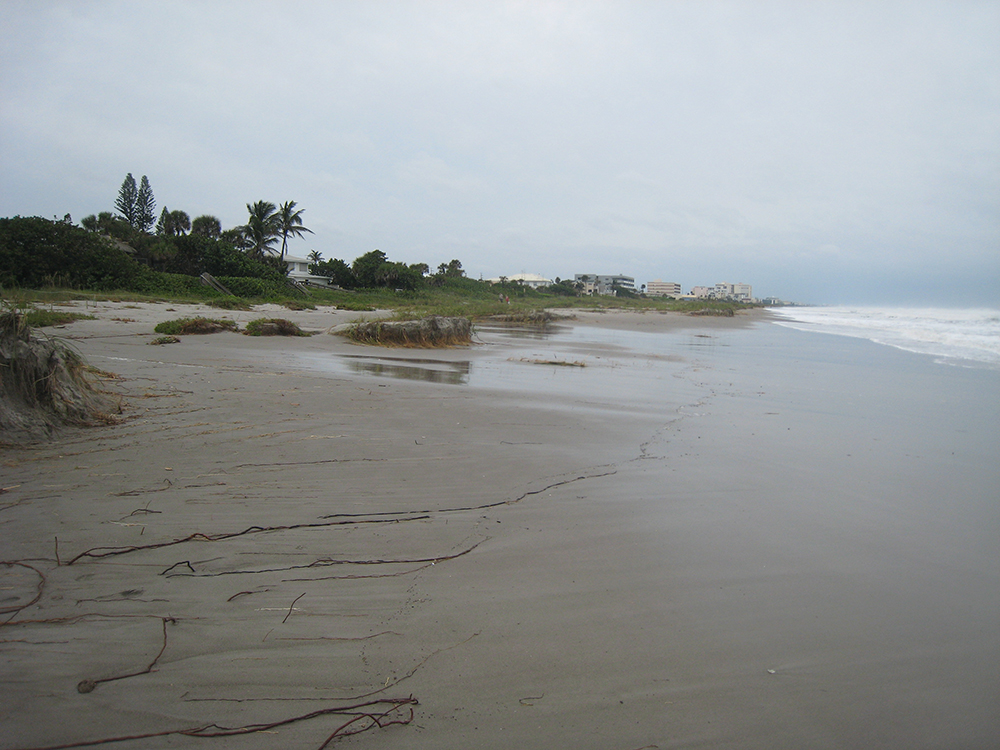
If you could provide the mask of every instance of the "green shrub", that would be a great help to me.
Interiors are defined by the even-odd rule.
[[[80,228],[60,221],[52,221],[39,217],[15,217],[0,219],[0,285],[7,287],[42,288],[54,282],[93,289],[120,288],[131,288],[134,281],[142,272],[142,267],[125,252],[109,240]]]
[[[217,277],[218,281],[236,296],[249,299],[270,299],[286,297],[290,294],[290,289],[284,280],[279,281],[267,279],[246,277]]]
[[[232,310],[239,310],[246,311],[252,309],[247,301],[238,297],[232,296],[224,296],[206,301],[206,303],[209,306],[221,309]]]
[[[287,309],[294,311],[316,310],[316,305],[312,303],[295,300],[287,300],[282,303]]]
[[[60,311],[31,309],[26,311],[23,316],[27,325],[34,328],[65,325],[73,322],[77,320],[95,320],[95,316],[85,314]]]

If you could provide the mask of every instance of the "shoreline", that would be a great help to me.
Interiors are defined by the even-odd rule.
[[[854,341],[839,342],[838,367],[813,368],[797,333],[744,320],[594,313],[567,335],[536,339],[486,330],[474,347],[447,350],[375,349],[332,336],[256,338],[227,333],[183,337],[181,344],[152,347],[148,314],[181,317],[186,311],[118,306],[64,329],[91,364],[123,376],[112,383],[131,405],[121,425],[69,432],[54,443],[5,452],[0,511],[6,560],[32,565],[3,570],[14,622],[5,625],[4,747],[29,747],[196,726],[271,722],[357,701],[417,698],[387,716],[413,723],[366,731],[351,742],[360,747],[634,747],[702,742],[717,747],[765,747],[831,742],[897,748],[936,735],[973,747],[992,730],[982,696],[992,694],[991,604],[967,599],[961,574],[936,594],[917,583],[946,575],[933,562],[977,550],[959,519],[983,510],[953,501],[951,521],[922,504],[947,479],[968,503],[1000,476],[983,457],[991,415],[970,412],[965,391],[923,403],[911,415],[890,409],[887,400],[924,392],[926,377],[960,377]],[[465,362],[492,378],[473,388],[325,367],[322,363],[345,354],[427,367]],[[282,746],[315,747],[347,718],[319,718],[276,729]],[[318,331],[328,327],[325,311],[258,310],[245,317],[286,317]],[[914,684],[913,674],[931,675],[949,694],[928,705]],[[536,355],[588,359],[586,368],[539,367],[519,360]],[[274,734],[255,734],[214,743],[239,748],[274,747]],[[888,719],[909,724],[893,741],[867,730]],[[965,541],[962,554],[938,541],[944,533]],[[872,638],[876,621],[888,630],[888,647]],[[977,557],[943,570],[977,572]],[[912,570],[883,567],[883,550]],[[977,526],[976,541],[996,523],[995,513]],[[940,619],[957,607],[966,614],[963,624]],[[874,555],[865,523],[881,536]],[[934,651],[944,627],[952,647]],[[935,432],[914,428],[933,414]],[[946,470],[963,461],[962,481]],[[108,558],[99,547],[128,549]],[[293,350],[320,363],[304,366]],[[142,746],[171,747],[169,737]]]

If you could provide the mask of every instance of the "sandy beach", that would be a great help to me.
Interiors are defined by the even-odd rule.
[[[69,747],[129,737],[113,747],[314,748],[339,745],[364,748],[989,747],[1000,733],[1000,629],[996,430],[1000,409],[996,373],[953,369],[866,342],[836,340],[778,328],[761,312],[729,319],[655,313],[581,312],[549,334],[480,325],[473,346],[446,350],[374,349],[325,333],[360,313],[263,307],[235,313],[189,305],[78,303],[95,318],[56,329],[96,367],[119,376],[105,384],[124,402],[120,424],[70,431],[48,444],[4,450],[0,464],[0,612],[0,749]],[[261,338],[226,332],[153,347],[155,322],[199,314],[236,320],[287,317],[317,335],[306,338]]]

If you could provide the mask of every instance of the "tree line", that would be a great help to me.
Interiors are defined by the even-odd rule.
[[[143,175],[138,186],[132,174],[128,172],[119,190],[114,206],[117,214],[109,211],[85,217],[80,224],[86,229],[109,235],[124,242],[141,241],[146,237],[180,237],[189,233],[214,239],[223,239],[238,249],[258,258],[275,252],[274,246],[281,241],[279,257],[283,259],[287,252],[288,240],[311,232],[302,222],[303,209],[298,208],[296,201],[287,201],[278,206],[268,200],[247,204],[248,223],[224,231],[218,218],[212,215],[202,215],[192,219],[184,210],[171,210],[165,205],[155,221],[156,202],[147,176]]]
[[[247,204],[247,223],[224,230],[218,218],[207,213],[191,219],[187,212],[162,206],[157,217],[157,204],[148,177],[144,174],[138,183],[130,172],[121,184],[112,210],[84,217],[76,228],[68,214],[59,222],[38,217],[5,219],[0,237],[0,285],[35,287],[54,283],[99,288],[132,288],[136,291],[149,291],[164,285],[169,288],[188,287],[188,282],[167,276],[197,277],[206,272],[220,278],[248,280],[234,284],[249,296],[272,294],[287,284],[286,257],[290,241],[312,232],[303,222],[303,211],[294,200],[278,204],[262,200]],[[427,263],[407,264],[391,261],[381,250],[374,250],[355,259],[352,264],[340,259],[325,260],[316,250],[309,253],[310,271],[344,289],[384,288],[414,290],[425,284],[442,285],[448,280],[465,278],[458,259],[441,264],[433,275]]]
[[[199,248],[203,254],[206,247],[182,240],[190,236],[223,242],[252,259],[265,263],[276,271],[284,271],[289,240],[313,233],[303,222],[303,211],[294,200],[279,204],[262,200],[246,204],[248,219],[246,224],[223,230],[219,219],[212,215],[201,215],[192,219],[185,211],[162,208],[154,227],[156,202],[147,176],[143,175],[138,185],[130,172],[123,181],[114,204],[116,211],[87,216],[80,223],[85,229],[107,235],[127,244],[137,251],[140,260],[162,270],[178,273],[214,272],[197,258]],[[408,265],[392,261],[379,249],[358,257],[351,263],[338,259],[323,260],[322,254],[314,250],[309,255],[311,274],[328,278],[332,284],[347,289],[388,287],[409,290],[419,288],[431,271],[426,263]],[[430,276],[430,283],[442,283],[443,279],[464,277],[460,261],[455,259],[439,266],[437,273]]]

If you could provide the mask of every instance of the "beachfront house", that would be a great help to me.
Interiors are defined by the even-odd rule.
[[[310,260],[303,258],[285,255],[284,259],[288,269],[287,275],[290,280],[302,283],[310,283],[325,286],[329,286],[329,279],[323,276],[313,275],[309,271]]]

